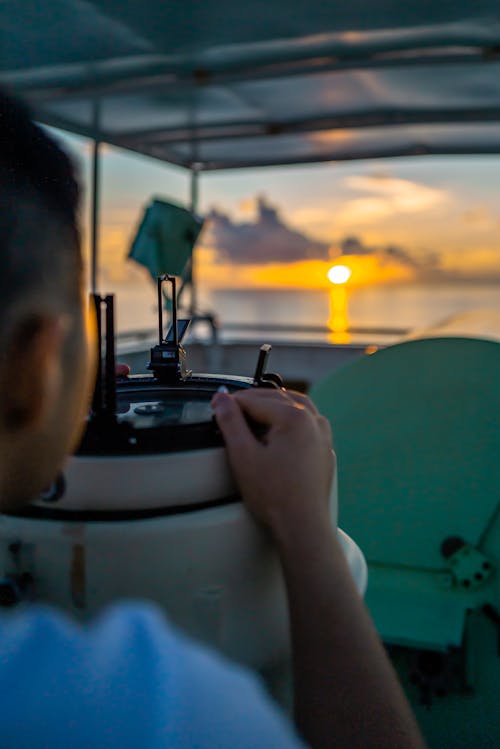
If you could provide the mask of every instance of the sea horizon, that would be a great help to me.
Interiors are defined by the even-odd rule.
[[[499,282],[469,281],[463,282],[427,283],[421,281],[417,283],[379,284],[350,289],[340,286],[329,289],[271,288],[246,288],[236,287],[212,288],[202,287],[197,290],[198,307],[201,313],[213,313],[221,327],[228,325],[233,329],[239,324],[247,328],[296,327],[298,335],[302,341],[301,327],[316,328],[341,334],[357,328],[377,330],[395,329],[413,331],[443,324],[452,317],[480,310],[500,315],[500,286]],[[156,292],[153,282],[136,283],[104,281],[102,291],[116,294],[117,333],[153,330],[157,327]]]

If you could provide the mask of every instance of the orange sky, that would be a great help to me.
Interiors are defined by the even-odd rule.
[[[357,287],[376,283],[403,282],[412,280],[413,274],[408,267],[398,263],[387,264],[384,259],[377,256],[360,256],[346,255],[329,261],[315,260],[307,260],[291,263],[272,263],[264,265],[236,265],[214,261],[215,253],[211,249],[201,248],[197,253],[198,275],[200,282],[212,288],[241,287],[251,287],[327,289],[332,286],[327,276],[328,271],[334,264],[341,264],[348,267],[352,274],[348,282],[348,287]]]
[[[263,194],[278,210],[286,225],[331,246],[331,262],[314,260],[242,266],[221,262],[210,248],[201,246],[196,253],[199,282],[212,286],[297,286],[311,288],[328,288],[326,275],[340,241],[347,236],[357,236],[367,247],[382,248],[392,243],[418,258],[430,253],[439,256],[439,265],[443,270],[500,279],[500,174],[498,158],[423,158],[236,171],[203,175],[200,184],[200,212],[205,213],[216,205],[235,222],[251,221],[255,211],[256,197]],[[189,205],[189,175],[186,171],[107,147],[103,159],[101,255],[102,267],[110,279],[137,282],[137,272],[125,258],[145,203],[155,194],[182,204]],[[349,259],[353,272],[350,286],[377,282],[404,281],[412,278],[407,266],[388,264],[376,255]],[[89,176],[89,155],[83,139],[64,136],[65,141],[81,161],[84,182]]]

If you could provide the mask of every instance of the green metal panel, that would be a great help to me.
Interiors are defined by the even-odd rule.
[[[500,472],[497,465],[500,452],[500,344],[476,339],[446,338],[405,342],[360,359],[335,372],[313,388],[310,396],[332,423],[339,466],[339,523],[360,545],[369,561],[428,569],[442,568],[441,542],[449,536],[460,536],[475,546],[491,519],[500,497]]]
[[[447,651],[449,647],[458,647],[462,645],[467,608],[474,606],[474,598],[479,601],[481,596],[471,597],[466,591],[458,591],[453,587],[445,585],[442,580],[428,573],[382,567],[371,565],[369,572],[369,582],[365,601],[380,633],[386,643],[427,650]]]
[[[382,639],[391,647],[391,656],[431,749],[497,749],[500,745],[500,723],[498,719],[498,686],[500,679],[498,616],[500,593],[499,449],[500,343],[462,338],[436,338],[406,342],[349,363],[314,387],[311,394],[318,407],[332,422],[338,458],[339,484],[339,523],[361,546],[369,562],[369,577],[366,601]],[[446,560],[440,552],[441,541],[450,536],[461,536],[477,549],[463,547]],[[481,559],[487,560],[490,570],[466,587],[463,580]]]

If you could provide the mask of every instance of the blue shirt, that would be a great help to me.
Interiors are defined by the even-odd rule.
[[[37,607],[15,614],[1,614],[0,619],[0,749],[128,749],[163,749],[167,747],[225,749],[270,749],[281,747],[296,749],[303,746],[286,720],[271,703],[255,678],[247,672],[188,639],[172,628],[154,606],[130,603],[114,607],[85,629],[51,608]]]

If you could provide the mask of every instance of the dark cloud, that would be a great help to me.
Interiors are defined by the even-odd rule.
[[[372,254],[374,249],[366,246],[358,237],[351,236],[343,239],[339,244],[340,253],[343,255],[359,255]]]
[[[352,255],[376,255],[389,263],[394,261],[409,266],[420,275],[437,272],[439,262],[438,255],[428,252],[419,254],[418,258],[399,246],[394,245],[380,246],[366,245],[362,239],[353,235],[345,237],[337,242],[327,243],[313,239],[306,234],[289,227],[281,217],[276,209],[265,198],[261,197],[257,201],[257,218],[252,222],[234,222],[223,212],[213,209],[207,218],[207,231],[204,240],[218,251],[221,257],[233,263],[242,264],[262,264],[276,262],[291,262],[309,259],[327,260],[333,256]]]
[[[252,263],[261,264],[275,262],[291,262],[306,259],[328,259],[329,244],[312,239],[305,234],[288,227],[278,214],[277,210],[263,198],[259,198],[257,205],[257,217],[255,222],[233,223],[230,218],[221,212],[214,210],[209,214],[208,241],[225,258],[234,263]]]
[[[351,236],[343,239],[338,243],[339,251],[339,255],[377,255],[388,262],[394,261],[407,266],[418,272],[435,271],[439,263],[439,256],[435,253],[419,253],[418,258],[399,246],[395,245],[389,245],[381,247],[374,247],[366,245],[359,237]]]

